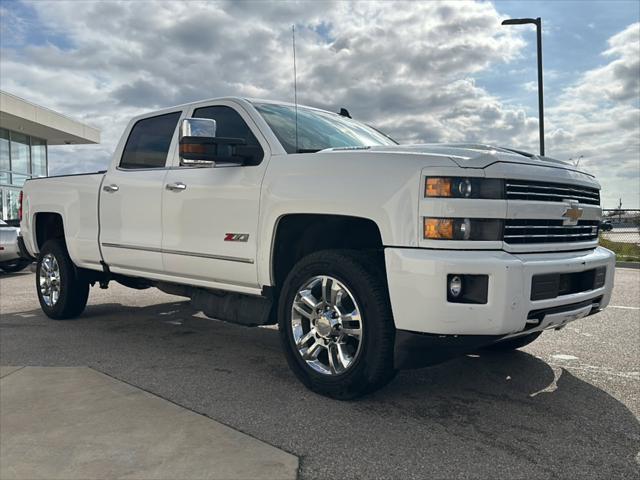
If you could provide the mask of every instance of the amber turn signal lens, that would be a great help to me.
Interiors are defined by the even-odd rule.
[[[452,192],[451,187],[452,183],[451,178],[434,177],[426,178],[425,197],[448,197],[452,196]]]
[[[491,241],[501,241],[503,238],[503,222],[501,219],[459,218],[436,218],[424,217],[423,222],[423,238],[427,240]]]
[[[424,221],[424,239],[431,239],[450,240],[454,238],[454,223],[453,219],[425,218]]]
[[[186,154],[206,154],[206,146],[203,144],[181,144],[179,149],[181,155]]]

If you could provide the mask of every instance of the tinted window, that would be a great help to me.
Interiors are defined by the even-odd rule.
[[[254,147],[256,153],[252,154],[249,160],[245,162],[245,165],[258,165],[262,160],[264,154],[258,141],[246,123],[237,111],[230,107],[224,106],[213,106],[195,109],[193,116],[195,118],[206,118],[216,120],[216,137],[222,137],[239,138],[245,140],[247,146]]]
[[[169,149],[181,112],[172,113],[141,120],[136,123],[133,128],[126,143],[120,164],[120,168],[163,168],[165,165]]]
[[[301,107],[296,110],[294,106],[278,104],[253,104],[273,131],[287,153],[296,153],[297,151],[318,150],[329,148],[395,145],[397,143],[384,134],[373,128],[352,119],[328,112]]]

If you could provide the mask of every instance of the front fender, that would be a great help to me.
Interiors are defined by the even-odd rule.
[[[258,265],[258,280],[263,285],[272,285],[270,264],[278,220],[287,214],[311,214],[344,215],[371,220],[378,226],[383,245],[417,247],[418,235],[417,217],[422,168],[426,166],[439,167],[456,167],[448,157],[361,151],[336,151],[311,154],[281,155],[272,157],[263,183],[258,231],[259,236],[257,257]]]

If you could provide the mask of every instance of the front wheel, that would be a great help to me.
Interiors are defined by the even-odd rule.
[[[339,399],[351,399],[381,388],[394,377],[393,354],[395,329],[383,273],[377,265],[375,254],[345,251],[321,251],[305,257],[296,264],[285,281],[280,295],[279,312],[279,327],[281,339],[289,366],[302,383],[317,393]]]
[[[69,256],[64,242],[59,240],[49,240],[44,245],[41,250],[36,269],[36,286],[40,305],[43,311],[49,318],[58,320],[75,318],[82,313],[87,303],[89,291],[89,282],[83,278]]]

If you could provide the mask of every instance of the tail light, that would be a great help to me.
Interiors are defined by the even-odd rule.
[[[19,196],[18,218],[18,219],[21,223],[22,220],[23,214],[23,192],[21,189]]]

